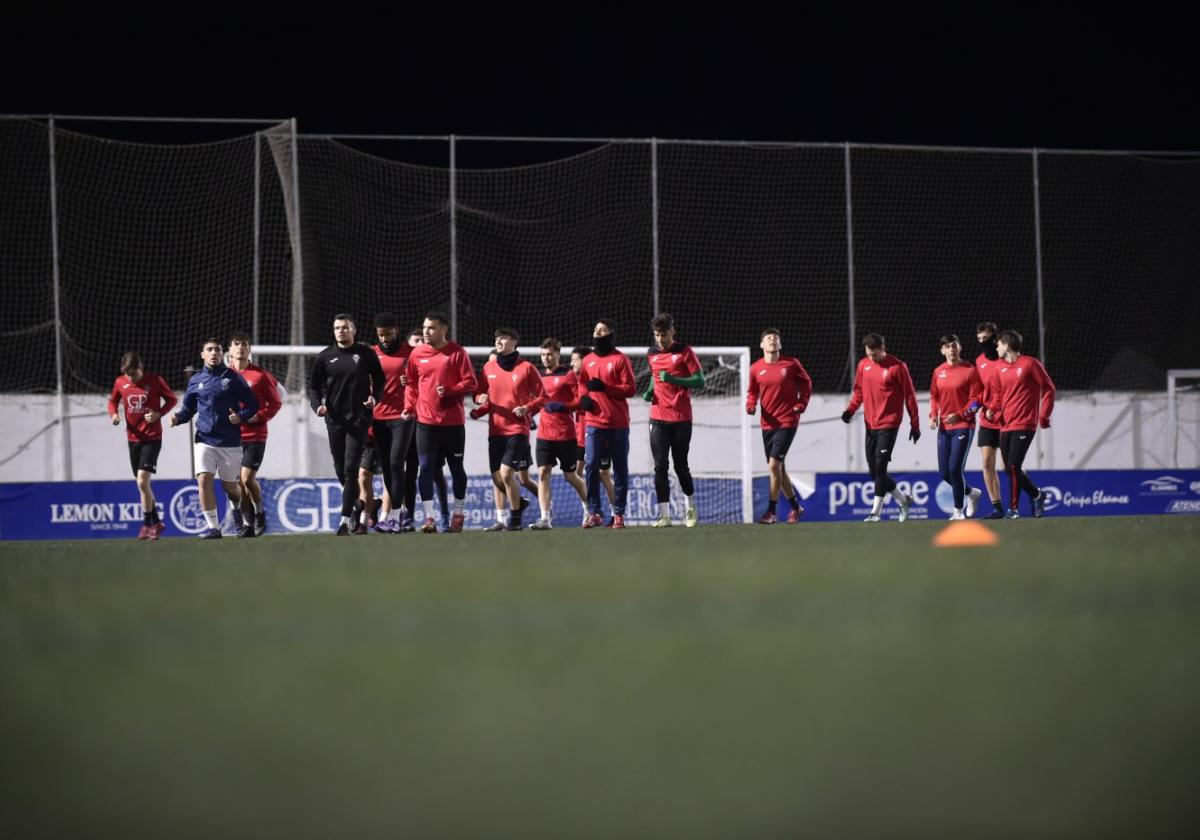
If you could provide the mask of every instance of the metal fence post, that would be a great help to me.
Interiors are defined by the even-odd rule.
[[[51,229],[53,298],[55,329],[56,390],[58,409],[58,424],[60,432],[61,451],[63,460],[59,476],[62,481],[71,481],[73,473],[71,438],[65,390],[62,330],[60,258],[58,228],[55,117],[51,115],[48,120]]]
[[[254,201],[253,224],[252,305],[252,343],[257,344],[260,338],[259,329],[260,318],[259,303],[260,263],[261,197],[261,157],[260,148],[261,132],[256,131],[254,135]]]
[[[1045,318],[1040,200],[1040,163],[1039,150],[1035,147],[1032,151],[1032,165],[1036,269],[1037,309],[1038,314],[1039,356],[1043,364],[1047,363],[1046,333]],[[1046,456],[1052,456],[1052,434],[1048,429],[1046,434],[1036,436],[1037,448],[1038,466],[1042,467]]]
[[[658,172],[658,143],[657,138],[651,138],[650,142],[651,152],[651,184],[652,218],[652,297],[653,301],[651,317],[656,317],[661,310],[660,303],[659,229]]]
[[[457,138],[452,133],[449,138],[449,225],[450,247],[449,282],[450,302],[450,339],[457,342],[458,310],[457,302],[458,280],[457,237],[457,179],[456,152]]]
[[[851,144],[847,141],[844,145],[844,173],[847,253],[848,309],[848,373],[853,380],[857,357],[855,341],[856,324],[855,307],[855,265],[854,260]],[[850,471],[853,464],[853,425],[847,425],[846,434],[846,470]]]

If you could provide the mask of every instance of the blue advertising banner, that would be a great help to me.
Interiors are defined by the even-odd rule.
[[[97,482],[0,484],[0,540],[131,538],[136,535],[143,519],[134,482]],[[1047,516],[1162,514],[1200,514],[1200,470],[1042,471],[1032,474],[1048,494]],[[334,480],[262,480],[265,507],[272,533],[313,533],[334,531],[339,521],[341,490]],[[861,473],[809,473],[814,483],[800,487],[805,521],[854,521],[870,513],[874,485]],[[167,536],[195,536],[205,528],[195,482],[161,479],[153,482]],[[944,518],[953,510],[951,489],[933,472],[895,473],[897,484],[915,500],[910,512],[913,519]],[[731,479],[696,479],[696,501],[704,524],[741,522],[741,482]],[[483,528],[495,519],[491,478],[478,476],[469,479],[465,512],[467,529]],[[628,524],[648,524],[658,515],[652,474],[630,476],[627,513]],[[582,506],[573,489],[556,473],[553,482],[553,522],[557,528],[577,527],[582,519]],[[754,513],[762,513],[767,504],[767,479],[763,477],[754,480]],[[683,518],[685,502],[673,481],[671,511],[676,522]],[[889,497],[883,509],[884,519],[898,516],[898,505]],[[219,492],[221,518],[229,526],[228,503]],[[536,499],[524,518],[527,525],[539,516]],[[981,488],[981,475],[970,473],[967,482]],[[1029,500],[1022,499],[1022,514],[1029,515]],[[605,515],[609,510],[607,495],[602,492]],[[780,501],[780,512],[786,515],[787,501]]]

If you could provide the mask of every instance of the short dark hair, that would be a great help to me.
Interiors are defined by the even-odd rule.
[[[978,324],[975,329],[976,334],[983,332],[987,332],[994,336],[997,334],[998,329],[995,322],[985,321]]]
[[[224,345],[220,339],[216,337],[210,337],[203,340],[202,345],[202,349],[210,344],[215,344],[223,350],[225,349]]]
[[[582,357],[585,357],[593,352],[593,347],[585,345],[579,345],[572,349],[572,355],[578,355]]]
[[[561,344],[557,338],[551,337],[546,337],[540,345],[542,349],[551,349],[557,352],[561,352]]]
[[[129,351],[124,353],[121,359],[120,368],[121,372],[127,374],[136,369],[144,369],[144,365],[139,354],[134,351]]]
[[[615,335],[616,331],[615,323],[610,319],[601,317],[597,319],[597,323],[602,324],[610,330]]]
[[[939,341],[939,347],[945,347],[945,346],[953,343],[957,343],[961,344],[957,335],[953,334],[944,334]]]
[[[421,325],[418,325],[411,328],[407,333],[408,337],[416,336],[423,337],[423,329]]]
[[[885,341],[882,335],[875,333],[870,333],[863,337],[862,342],[864,348],[871,349],[879,349],[885,347]]]
[[[661,313],[652,319],[650,326],[654,332],[666,332],[675,329],[673,316],[668,313]]]
[[[1010,350],[1020,353],[1022,347],[1023,339],[1020,333],[1015,330],[1010,329],[1000,332],[997,336],[997,342],[1003,341],[1007,345]]]
[[[495,330],[494,334],[494,338],[507,337],[513,339],[513,341],[519,343],[520,337],[516,330],[510,327],[500,327]]]
[[[768,335],[781,335],[780,330],[774,327],[768,327],[764,328],[760,334],[760,341]]]
[[[429,320],[438,322],[446,327],[450,327],[450,319],[443,311],[435,310],[426,313],[424,316],[424,320]]]
[[[375,320],[375,329],[399,328],[399,322],[397,317],[394,313],[388,312],[381,312],[376,315]]]
[[[230,346],[235,342],[240,342],[250,346],[251,342],[250,336],[244,332],[234,332],[229,335],[227,342],[228,346]]]
[[[354,319],[352,315],[345,313],[339,313],[334,316],[334,322],[341,320],[347,321],[356,330],[358,330]]]

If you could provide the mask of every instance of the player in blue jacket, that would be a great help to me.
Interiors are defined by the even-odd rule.
[[[224,364],[224,350],[219,338],[205,339],[202,350],[204,369],[194,375],[190,380],[179,411],[172,415],[169,422],[172,427],[186,423],[195,415],[196,427],[194,446],[197,481],[203,514],[208,527],[200,536],[201,540],[221,538],[214,485],[214,474],[218,475],[232,504],[239,537],[254,536],[254,528],[245,526],[240,511],[240,490],[238,482],[242,452],[239,425],[259,411],[259,401],[244,378]]]

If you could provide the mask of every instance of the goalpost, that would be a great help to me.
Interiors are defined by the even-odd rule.
[[[743,410],[751,366],[750,348],[731,346],[693,346],[707,380],[704,388],[692,393],[694,420],[689,462],[694,477],[702,522],[752,523],[753,519],[753,428],[758,421]],[[653,496],[653,463],[648,444],[649,404],[637,396],[629,399],[631,430],[629,463],[631,476],[627,522],[648,524],[657,514]],[[313,425],[305,391],[309,359],[324,349],[325,345],[255,345],[252,352],[256,363],[273,372],[288,391],[287,399],[301,409],[297,414],[311,435],[323,435],[323,428]],[[465,465],[470,476],[487,476],[487,423],[468,420]],[[644,347],[620,347],[632,363],[640,395],[651,379]],[[309,453],[312,448],[304,444],[298,448],[292,470],[305,478],[322,469]],[[467,346],[477,374],[493,348],[488,346]],[[672,471],[672,518],[682,518],[683,499]],[[520,352],[537,366],[540,347],[520,347]],[[563,345],[563,364],[569,363],[570,347]]]

